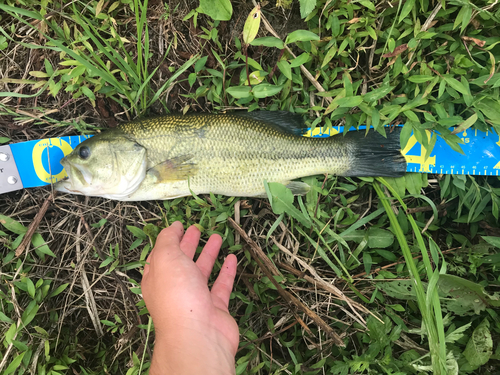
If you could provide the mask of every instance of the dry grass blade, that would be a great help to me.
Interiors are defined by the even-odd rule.
[[[339,335],[320,317],[316,313],[310,309],[296,297],[282,288],[280,284],[273,278],[273,273],[279,274],[272,263],[259,246],[246,234],[244,230],[240,228],[232,218],[227,218],[230,224],[240,235],[250,247],[252,257],[256,262],[263,272],[269,279],[276,288],[281,297],[288,303],[303,311],[308,317],[314,321],[316,325],[324,331],[332,340],[338,346],[344,347],[345,345]],[[261,258],[260,254],[264,254],[264,257],[268,262]],[[271,263],[270,270],[267,265],[268,263]]]
[[[104,333],[101,326],[96,304],[88,278],[86,273],[84,261],[81,251],[80,243],[78,242],[76,247],[77,251],[77,261],[82,264],[81,271],[81,282],[83,291],[85,296],[86,306],[88,312],[98,337],[102,337]],[[78,225],[77,232],[77,237],[80,237],[81,233],[82,219]]]
[[[15,253],[16,257],[19,257],[25,250],[28,247],[32,237],[39,225],[46,212],[49,207],[51,201],[53,201],[53,197],[52,193],[45,201],[33,220],[30,224],[26,233],[21,243],[17,249]]]

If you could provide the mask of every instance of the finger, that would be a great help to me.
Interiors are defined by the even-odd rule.
[[[207,282],[218,254],[222,243],[222,238],[217,234],[215,234],[210,237],[205,246],[196,263],[201,272],[205,277]]]
[[[213,299],[214,305],[220,309],[227,311],[228,309],[229,300],[232,290],[236,274],[237,264],[237,259],[234,254],[230,254],[226,259],[216,280],[212,288],[211,292]]]
[[[155,259],[164,257],[168,258],[172,256],[178,256],[180,249],[180,242],[182,238],[184,231],[183,226],[179,221],[175,222],[167,228],[162,230],[156,239],[156,243],[148,259],[151,266],[155,263]]]
[[[184,236],[181,241],[180,246],[181,249],[187,257],[188,256],[192,260],[194,256],[199,242],[200,237],[200,233],[199,229],[194,226],[190,226],[187,230]]]

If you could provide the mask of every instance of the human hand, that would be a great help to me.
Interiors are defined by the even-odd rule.
[[[192,261],[199,243],[200,231],[192,225],[185,234],[181,222],[175,222],[159,234],[154,248],[147,260],[142,281],[143,296],[155,326],[156,340],[153,359],[150,374],[234,374],[234,359],[239,341],[239,332],[237,324],[228,311],[228,303],[236,272],[237,262],[235,255],[228,255],[210,292],[207,283],[222,242],[220,235],[211,235],[196,263]]]

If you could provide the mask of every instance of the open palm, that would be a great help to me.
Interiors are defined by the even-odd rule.
[[[239,343],[239,333],[237,324],[228,311],[228,303],[236,271],[237,261],[235,255],[228,255],[211,290],[209,290],[207,283],[222,242],[220,235],[211,235],[197,261],[193,261],[200,237],[200,231],[192,225],[185,234],[181,222],[176,222],[159,234],[154,248],[147,260],[142,281],[142,290],[144,299],[154,322],[157,340],[162,339],[170,340],[175,334],[181,346],[182,340],[192,337],[195,343],[212,342],[213,346],[227,351],[234,358]]]

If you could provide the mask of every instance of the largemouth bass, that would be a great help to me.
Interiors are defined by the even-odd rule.
[[[302,177],[326,173],[343,176],[402,176],[406,170],[406,163],[400,149],[399,129],[387,134],[387,139],[371,130],[365,138],[365,132],[352,132],[327,138],[310,138],[301,136],[306,129],[302,117],[286,112],[259,111],[247,113],[172,115],[134,121],[106,131],[83,142],[61,161],[69,177],[55,184],[55,189],[59,191],[126,201],[169,199],[190,195],[191,191],[197,194],[209,193],[248,197],[265,196],[264,180],[282,183],[288,186],[294,194],[305,194],[310,189],[306,183],[292,180]]]

